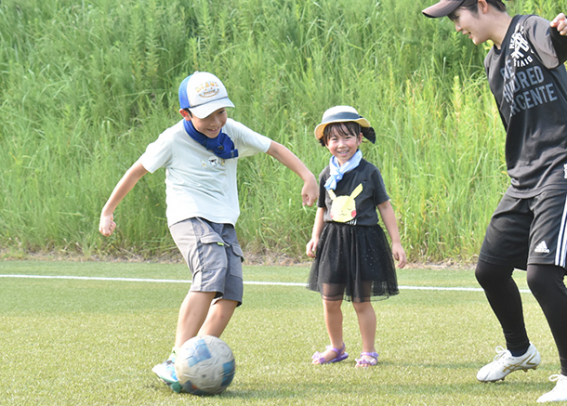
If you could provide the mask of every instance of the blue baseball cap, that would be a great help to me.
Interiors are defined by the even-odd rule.
[[[197,71],[184,79],[179,88],[179,100],[181,109],[188,109],[194,115],[199,118],[204,118],[208,116],[218,109],[229,107],[235,107],[229,98],[225,87],[218,77],[210,73]]]

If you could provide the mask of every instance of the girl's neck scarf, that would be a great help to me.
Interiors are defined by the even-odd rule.
[[[223,159],[229,159],[238,157],[238,151],[229,136],[221,131],[218,136],[212,139],[207,137],[203,134],[196,130],[192,122],[192,121],[183,120],[184,127],[188,135],[208,150],[212,151],[217,156]]]
[[[324,186],[327,190],[335,190],[338,182],[342,179],[344,174],[349,171],[355,169],[359,164],[362,158],[362,154],[359,149],[346,163],[341,166],[339,166],[335,156],[331,157],[329,165],[330,169],[330,176],[326,182]]]

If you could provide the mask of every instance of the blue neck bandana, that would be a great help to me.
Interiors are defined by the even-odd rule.
[[[184,128],[189,136],[208,150],[212,151],[217,156],[223,159],[229,159],[238,157],[238,151],[229,136],[221,131],[218,136],[212,139],[207,137],[203,134],[196,130],[192,122],[183,119]]]
[[[330,176],[326,182],[324,186],[327,190],[335,190],[338,182],[342,179],[344,174],[349,171],[355,169],[359,164],[362,159],[362,154],[360,150],[357,151],[346,163],[341,166],[339,166],[335,156],[331,157],[329,165],[330,169]]]

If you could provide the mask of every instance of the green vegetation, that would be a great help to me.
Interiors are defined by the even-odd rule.
[[[400,295],[375,304],[378,320],[377,343],[380,359],[378,366],[367,371],[353,368],[362,346],[356,316],[350,304],[343,303],[345,340],[350,357],[345,362],[326,366],[312,366],[310,356],[328,344],[320,296],[300,286],[246,285],[244,304],[236,312],[223,338],[231,347],[237,360],[237,372],[232,384],[224,394],[209,399],[174,394],[151,373],[151,368],[169,354],[173,341],[178,309],[188,287],[186,283],[173,283],[189,279],[187,267],[181,264],[70,262],[0,261],[0,274],[160,279],[171,283],[122,281],[1,278],[2,298],[0,302],[0,404],[8,406],[63,405],[343,405],[532,405],[541,394],[554,388],[548,377],[559,372],[558,356],[545,319],[532,295],[522,294],[525,315],[530,337],[542,354],[542,363],[536,371],[512,373],[503,383],[481,384],[476,381],[476,371],[495,356],[494,347],[505,343],[482,291],[453,291],[407,290],[403,286],[478,287],[472,270],[430,269],[399,270]],[[244,268],[245,281],[267,281],[306,282],[308,267],[269,267],[253,266]],[[526,289],[525,272],[516,272],[517,283],[522,289]]]
[[[503,156],[504,133],[484,77],[482,62],[487,47],[474,47],[468,39],[455,32],[450,20],[432,21],[421,16],[420,10],[432,2],[408,0],[191,0],[160,2],[156,0],[3,0],[0,4],[0,244],[11,256],[30,251],[79,253],[87,258],[94,255],[133,253],[147,257],[175,250],[165,223],[164,170],[145,177],[114,214],[119,227],[115,236],[105,240],[97,231],[99,213],[116,182],[160,132],[178,120],[177,89],[181,80],[194,70],[211,71],[223,79],[236,106],[229,115],[292,149],[317,175],[328,162],[328,152],[318,144],[311,133],[326,108],[336,104],[351,104],[370,120],[379,135],[377,145],[363,145],[364,155],[381,169],[399,221],[403,242],[411,260],[471,260],[478,250],[491,213],[507,184]],[[250,253],[301,256],[310,234],[315,208],[301,208],[301,181],[267,155],[241,160],[239,183],[242,213],[237,230],[242,244]],[[537,13],[550,19],[567,6],[567,1],[519,0],[509,4],[510,12]]]

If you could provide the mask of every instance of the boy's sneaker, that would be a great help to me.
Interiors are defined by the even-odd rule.
[[[526,353],[518,357],[513,357],[509,350],[504,349],[500,346],[496,348],[497,355],[492,362],[480,369],[477,375],[477,379],[482,382],[495,382],[499,380],[504,380],[505,377],[512,372],[519,370],[523,370],[526,372],[530,369],[536,369],[541,360],[540,354],[533,344],[530,343],[530,345]]]
[[[153,367],[152,370],[158,377],[162,381],[170,387],[174,392],[181,393],[182,389],[181,385],[178,380],[175,370],[174,365],[174,360],[169,359],[164,362]]]
[[[555,388],[551,391],[541,396],[537,401],[539,403],[553,402],[560,401],[567,401],[567,376],[563,375],[553,375],[548,378],[552,381],[557,381]]]

